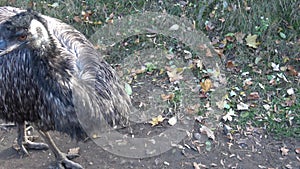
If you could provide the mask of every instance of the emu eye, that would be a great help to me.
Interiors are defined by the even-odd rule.
[[[18,37],[18,40],[23,41],[27,39],[27,35],[22,35]]]

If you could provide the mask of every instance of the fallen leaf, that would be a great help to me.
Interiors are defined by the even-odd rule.
[[[152,118],[152,120],[148,123],[152,124],[152,127],[161,123],[161,121],[162,123],[165,118],[163,118],[160,114],[159,116]]]
[[[244,72],[240,75],[242,76],[246,76],[250,74],[249,72]]]
[[[294,90],[295,89],[291,88],[287,90],[288,95],[294,95]]]
[[[210,138],[213,140],[215,140],[215,137],[213,131],[207,127],[203,125],[202,126],[200,129],[200,132],[203,134],[205,134]]]
[[[176,124],[177,122],[177,117],[175,116],[171,118],[168,120],[168,123],[172,126]]]
[[[263,105],[263,106],[265,110],[269,110],[270,109],[270,105],[267,104]]]
[[[256,56],[254,63],[257,64],[262,60],[262,57],[258,56],[257,58]]]
[[[86,10],[88,11],[82,11],[81,14],[83,18],[83,20],[88,21],[89,21],[89,20],[93,13],[91,10]]]
[[[293,66],[289,65],[287,67],[287,71],[289,75],[294,76],[298,76],[299,73],[297,72]]]
[[[249,109],[249,105],[246,104],[242,102],[241,101],[238,105],[237,103],[237,110],[248,110]]]
[[[189,114],[193,114],[198,112],[199,110],[200,104],[196,104],[194,105],[188,105],[186,109],[187,113]]]
[[[225,22],[225,18],[223,17],[218,20],[222,22],[222,23]]]
[[[246,45],[248,46],[256,49],[260,43],[261,42],[256,42],[258,36],[257,35],[253,35],[249,34],[246,38],[245,41],[246,39]]]
[[[276,64],[272,62],[271,65],[273,69],[273,71],[280,71],[279,66],[279,64]]]
[[[203,51],[207,49],[208,48],[206,44],[201,44],[198,46],[201,51]]]
[[[279,36],[283,39],[286,39],[286,35],[282,32],[279,32]]]
[[[173,99],[175,95],[172,93],[170,94],[161,94],[161,99],[162,97],[163,101],[172,100]]]
[[[252,92],[252,94],[251,92],[247,98],[250,100],[256,100],[260,98],[259,94],[257,93],[259,92]]]
[[[177,30],[179,29],[179,25],[177,24],[175,24],[173,25],[168,29],[172,31]]]
[[[48,4],[49,7],[55,8],[59,7],[59,3],[57,2],[52,3],[54,4]]]
[[[219,55],[217,56],[223,57],[224,56],[223,51],[224,53],[224,49],[214,49],[214,51]]]
[[[225,36],[226,40],[230,42],[233,42],[235,40],[234,35],[233,33],[227,33]]]
[[[282,155],[284,156],[288,155],[289,149],[285,148],[287,147],[282,147],[280,150]]]
[[[222,110],[223,109],[228,105],[226,100],[223,99],[217,102],[216,103],[217,107]]]
[[[205,81],[204,82],[200,82],[200,86],[201,86],[203,92],[205,93],[211,89],[212,85],[212,81],[209,79],[205,79]]]
[[[249,86],[253,84],[252,80],[253,79],[249,78],[244,81],[243,82],[243,86]]]
[[[199,59],[195,59],[194,61],[193,59],[193,62],[196,66],[198,68],[201,70],[203,69],[203,61]]]
[[[231,98],[232,97],[237,95],[237,93],[235,91],[231,90],[230,93]]]
[[[142,66],[141,69],[132,69],[131,72],[137,74],[141,74],[146,72],[146,66]]]
[[[245,36],[245,34],[241,32],[237,32],[236,34],[235,32],[235,36],[238,43],[242,44],[243,42],[243,40]]]
[[[230,109],[228,113],[224,116],[223,115],[223,119],[226,123],[226,121],[232,121],[234,115],[235,117],[236,115],[233,109]]]
[[[206,57],[213,57],[211,50],[208,48],[206,50]]]
[[[125,83],[125,90],[128,95],[131,95],[132,94],[132,90],[131,86],[127,83]]]
[[[195,162],[193,162],[193,165],[194,169],[201,169],[199,165]]]
[[[288,106],[289,107],[295,104],[295,100],[293,99],[287,99],[286,101],[285,99],[285,104],[282,105],[284,106]]]
[[[78,16],[74,16],[73,20],[76,22],[80,23],[81,22],[82,22],[81,18]]]
[[[264,85],[263,85],[260,83],[257,84],[261,87],[260,88],[264,90],[265,89]]]
[[[169,71],[168,69],[167,73],[169,77],[170,82],[173,82],[183,79],[183,76],[181,74],[183,73],[183,69],[173,68],[169,68]]]
[[[215,27],[212,22],[208,21],[205,22],[205,27],[207,31],[213,30]]]
[[[230,60],[228,62],[227,60],[226,67],[229,68],[234,68],[235,66],[234,62]]]
[[[187,59],[193,58],[192,57],[192,53],[190,51],[184,50],[183,51],[185,54],[184,58]]]
[[[74,147],[76,148],[72,148],[68,150],[68,154],[73,155],[79,154],[80,147]]]
[[[300,148],[296,148],[295,151],[297,154],[300,154]]]

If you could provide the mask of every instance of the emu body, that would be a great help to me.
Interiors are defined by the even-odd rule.
[[[113,69],[103,60],[98,52],[88,40],[79,32],[72,27],[56,19],[42,15],[29,10],[28,11],[10,7],[0,7],[0,118],[18,124],[19,128],[18,142],[23,152],[28,153],[23,145],[25,141],[30,146],[44,147],[47,145],[41,144],[35,144],[28,141],[24,130],[24,126],[25,122],[33,123],[56,156],[58,163],[68,168],[81,168],[83,167],[69,160],[65,154],[61,153],[52,140],[48,132],[52,130],[65,133],[76,139],[83,139],[89,134],[85,132],[78,118],[78,113],[86,119],[100,119],[102,117],[111,125],[122,124],[126,123],[126,115],[129,111],[130,100],[123,88],[123,86]],[[79,113],[77,107],[86,107],[90,110],[86,112],[81,108]],[[75,105],[81,103],[84,100],[85,105]]]

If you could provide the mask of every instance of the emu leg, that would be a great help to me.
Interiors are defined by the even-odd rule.
[[[59,148],[56,145],[52,139],[49,133],[48,132],[40,131],[39,130],[40,135],[44,138],[45,142],[48,144],[50,149],[51,149],[55,156],[58,164],[59,169],[60,168],[65,168],[63,167],[70,169],[68,168],[75,169],[83,169],[83,167],[79,164],[72,161],[70,160],[72,159],[79,156],[80,155],[69,155],[61,152]]]
[[[29,154],[26,148],[30,149],[41,150],[45,150],[49,148],[47,144],[43,143],[37,143],[29,140],[29,136],[27,136],[26,127],[25,123],[19,123],[18,126],[18,134],[17,143],[21,151],[24,155],[29,155]]]

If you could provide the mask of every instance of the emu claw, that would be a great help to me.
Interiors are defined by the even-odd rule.
[[[47,144],[40,142],[42,143],[33,142],[28,140],[24,143],[22,144],[29,149],[40,150],[45,150],[49,149],[49,146]]]
[[[77,154],[68,154],[62,153],[60,159],[59,157],[57,163],[58,161],[57,167],[58,165],[59,169],[83,169],[83,167],[79,164],[75,162],[71,161],[71,159],[73,159],[77,157],[79,157],[79,155]]]
[[[23,143],[15,143],[13,144],[13,148],[17,151],[23,156],[29,156],[28,150],[26,149],[39,150],[45,150],[49,149],[49,146],[46,144],[41,142],[41,143],[34,142],[27,139],[24,139],[26,140],[21,142]]]
[[[66,167],[64,168],[71,169],[83,169],[83,167],[79,164],[72,161],[66,158],[67,159],[62,160],[61,163]]]

